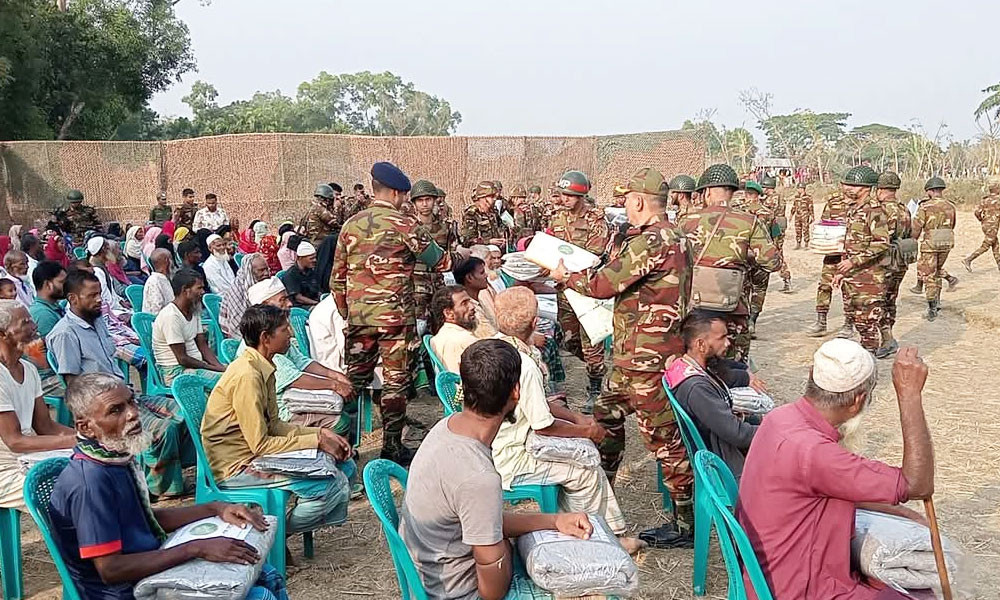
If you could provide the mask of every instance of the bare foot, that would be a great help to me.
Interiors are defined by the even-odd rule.
[[[647,543],[635,537],[619,537],[618,539],[622,547],[627,551],[629,555],[636,555],[639,551],[648,547]]]

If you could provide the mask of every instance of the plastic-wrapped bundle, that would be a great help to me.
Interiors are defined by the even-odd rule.
[[[314,413],[340,415],[343,410],[344,400],[340,395],[328,390],[305,390],[293,388],[287,388],[282,395],[282,401],[291,413]]]
[[[296,477],[309,478],[323,478],[332,477],[341,474],[333,457],[323,451],[317,451],[313,457],[298,457],[294,451],[289,457],[282,454],[267,455],[254,459],[251,464],[254,469],[267,473],[282,474]]]
[[[851,543],[852,562],[859,564],[862,573],[879,580],[903,593],[923,589],[932,589],[937,597],[941,598],[939,578],[928,528],[912,520],[892,515],[863,510],[857,510],[855,522],[855,535]],[[968,574],[963,571],[964,561],[961,549],[942,535],[942,543],[951,584],[957,598],[969,595],[963,591],[963,584],[969,581]]]
[[[243,600],[260,575],[263,563],[273,544],[276,527],[276,517],[264,515],[269,527],[263,533],[249,526],[244,541],[257,549],[260,559],[253,565],[211,562],[203,559],[195,559],[142,579],[134,587],[135,600],[202,600],[210,598],[216,600]],[[194,522],[172,533],[162,547],[168,548],[193,539],[204,539],[218,536],[218,531],[230,525],[222,523],[217,517]]]
[[[552,321],[557,321],[558,317],[558,308],[555,294],[536,294],[536,298],[538,302],[538,317]]]
[[[757,391],[750,387],[730,388],[730,394],[733,400],[733,411],[748,414],[758,414],[763,415],[768,413],[775,408],[775,404],[772,398],[766,394]]]
[[[571,464],[590,469],[595,469],[601,466],[600,454],[596,446],[589,438],[570,438],[539,435],[532,431],[528,434],[525,445],[527,453],[538,460]]]
[[[831,255],[842,254],[844,251],[844,244],[846,236],[846,225],[840,221],[832,220],[822,220],[812,226],[810,245],[810,249],[814,252],[825,255]]]
[[[42,451],[25,453],[17,455],[19,469],[23,474],[27,474],[31,467],[38,463],[51,458],[68,458],[73,454],[73,449],[58,449],[56,450]]]
[[[541,269],[538,265],[525,259],[523,252],[512,252],[503,256],[503,263],[500,269],[512,278],[519,281],[529,281],[538,280]]]
[[[564,535],[556,531],[536,531],[517,538],[518,553],[524,562],[527,573],[536,585],[557,595],[574,596],[600,594],[629,597],[638,591],[639,580],[637,566],[621,545],[602,517],[595,515],[588,515],[594,530],[589,540],[583,540]]]

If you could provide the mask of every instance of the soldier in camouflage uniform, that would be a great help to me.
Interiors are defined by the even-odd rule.
[[[452,220],[435,213],[438,188],[432,183],[426,180],[419,180],[413,184],[410,196],[415,209],[415,215],[419,224],[418,229],[421,234],[426,234],[438,244],[445,252],[452,253],[458,248],[457,224]],[[444,286],[443,274],[418,261],[414,267],[414,300],[417,320],[428,321],[430,300],[436,290]]]
[[[344,213],[345,211],[345,221],[368,207],[371,201],[371,197],[365,192],[364,185],[360,183],[356,183],[353,188],[353,193],[351,197],[345,204]]]
[[[473,193],[473,204],[465,209],[459,233],[461,245],[468,247],[479,244],[494,244],[502,248],[505,247],[505,230],[494,207],[495,202],[499,195],[494,183],[490,181],[482,181],[476,187]]]
[[[153,224],[159,227],[162,227],[163,223],[171,218],[173,211],[167,203],[167,196],[165,192],[159,192],[157,195],[157,204],[151,209],[148,221]]]
[[[189,229],[193,228],[194,216],[198,209],[195,199],[195,192],[189,188],[185,188],[182,192],[182,202],[178,207],[174,209],[173,220],[177,228],[185,227]]]
[[[816,300],[817,320],[807,330],[807,334],[811,337],[821,337],[825,335],[827,330],[827,318],[832,300],[837,265],[842,261],[842,254],[824,256],[821,271]],[[843,195],[839,193],[833,193],[827,199],[821,214],[821,220],[847,222],[848,205]],[[841,287],[844,315],[844,322],[838,336],[842,338],[852,338],[854,333],[853,316],[847,296]]]
[[[610,234],[607,222],[602,211],[588,204],[585,198],[591,187],[585,174],[579,171],[567,171],[557,183],[560,193],[560,200],[563,210],[555,215],[550,226],[552,235],[599,256],[606,250]],[[588,407],[592,405],[600,391],[606,370],[603,345],[591,343],[564,294],[560,292],[557,296],[558,320],[563,331],[565,348],[585,363],[589,380],[588,393]]]
[[[897,199],[896,194],[902,182],[896,173],[887,171],[879,175],[876,195],[878,202],[886,214],[891,244],[911,237],[911,218],[908,209]],[[899,290],[909,266],[904,263],[896,264],[889,260],[886,266],[886,289],[884,314],[880,327],[882,344],[875,353],[876,358],[886,358],[894,354],[898,349],[898,344],[893,335],[893,328],[896,321]]]
[[[677,219],[681,218],[696,208],[693,204],[692,196],[695,191],[696,185],[696,181],[691,176],[683,175],[677,175],[669,181],[670,199],[673,205],[677,207]]]
[[[799,183],[796,195],[793,199],[791,216],[794,220],[795,228],[796,249],[803,247],[808,248],[810,240],[810,229],[815,217],[813,201],[812,197],[808,194],[805,183]]]
[[[921,240],[918,264],[918,276],[926,288],[926,298],[928,305],[927,320],[933,321],[939,312],[940,304],[941,281],[945,262],[954,244],[954,230],[956,223],[956,210],[954,205],[942,196],[946,185],[940,177],[931,177],[924,186],[929,198],[921,203],[913,220],[913,237]],[[957,278],[945,274],[952,289],[957,282]]]
[[[791,293],[790,280],[791,276],[787,261],[783,258],[783,248],[788,224],[787,215],[787,204],[785,199],[777,190],[777,183],[774,177],[768,176],[763,178],[761,185],[765,191],[763,202],[771,211],[774,217],[774,222],[776,226],[772,228],[772,234],[776,245],[782,257],[780,272],[780,276],[783,282],[783,286],[779,291],[785,293]]]
[[[515,185],[511,192],[511,201],[513,205],[513,213],[514,225],[513,236],[515,241],[532,235],[542,229],[541,224],[541,214],[538,208],[535,204],[529,203],[524,186],[520,185]]]
[[[542,196],[542,188],[538,185],[532,185],[528,190],[527,204],[531,206],[538,220],[538,227],[537,231],[543,231],[549,227],[546,204]]]
[[[436,186],[436,194],[435,211],[436,215],[442,219],[446,219],[454,223],[452,216],[452,209],[446,200],[446,192],[442,189]],[[457,234],[457,223],[456,225],[456,236]]]
[[[378,358],[382,359],[383,381],[380,405],[384,428],[381,456],[406,466],[412,458],[412,451],[402,445],[402,435],[407,401],[413,397],[412,374],[416,371],[419,343],[416,332],[413,275],[415,264],[421,262],[435,270],[444,271],[451,269],[451,257],[421,229],[417,220],[398,211],[411,186],[406,175],[390,163],[376,163],[372,168],[372,186],[375,196],[370,207],[350,218],[342,227],[334,255],[330,285],[339,314],[347,320],[345,339],[347,372],[356,393],[371,384]]]
[[[774,214],[771,208],[763,200],[764,189],[756,181],[750,180],[745,183],[745,202],[742,210],[755,216],[763,229],[771,235],[772,241],[776,241],[773,235],[776,227]],[[769,284],[771,272],[765,269],[753,268],[749,272],[750,287],[749,296],[749,312],[748,327],[751,340],[756,338],[756,323],[764,305]]]
[[[338,200],[336,191],[329,184],[318,184],[314,191],[314,198],[302,223],[305,233],[305,237],[318,247],[329,234],[338,234],[345,220],[343,202]]]
[[[83,204],[84,195],[80,190],[69,190],[67,197],[70,205],[64,209],[57,210],[52,214],[60,228],[63,232],[72,236],[74,245],[82,245],[86,231],[99,231],[102,226],[94,208]]]
[[[663,482],[673,498],[676,512],[675,523],[640,535],[641,539],[662,547],[692,547],[692,472],[674,415],[661,383],[661,377],[670,356],[684,351],[680,337],[680,324],[688,309],[692,258],[685,239],[666,219],[667,188],[662,175],[654,169],[644,167],[629,181],[625,207],[633,228],[620,254],[600,268],[573,274],[568,273],[562,265],[550,275],[555,281],[584,295],[596,298],[614,298],[613,368],[607,386],[594,405],[594,417],[609,433],[600,445],[603,467],[613,483],[625,446],[625,422],[627,415],[634,412],[646,446],[656,457],[662,468]]]
[[[623,247],[630,228],[631,227],[627,220],[616,225],[612,223],[606,214],[606,220],[609,220],[609,235],[607,244],[604,253],[605,260],[611,260],[617,257]],[[619,208],[624,208],[624,200],[628,191],[627,187],[621,184],[616,184],[613,190],[613,204]],[[669,216],[669,202],[667,215]]]
[[[754,214],[728,206],[739,185],[737,173],[725,163],[709,166],[699,179],[698,188],[706,202],[706,207],[689,213],[679,221],[678,226],[690,241],[696,266],[738,270],[744,272],[744,288],[737,307],[726,315],[727,328],[732,342],[727,357],[744,362],[748,360],[750,344],[749,321],[749,306],[750,274],[756,269],[770,274],[780,267],[781,258],[765,226]]]
[[[975,211],[975,218],[981,222],[984,239],[980,247],[961,261],[968,271],[972,272],[972,261],[988,250],[992,250],[993,257],[1000,269],[1000,242],[998,242],[998,229],[1000,229],[1000,182],[991,182],[988,189],[990,193],[984,197]]]

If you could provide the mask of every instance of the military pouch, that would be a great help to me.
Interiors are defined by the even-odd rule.
[[[738,307],[743,291],[745,274],[742,270],[711,267],[695,265],[692,274],[692,307],[724,312],[732,312]]]
[[[950,250],[954,247],[954,233],[953,229],[942,228],[938,229],[930,230],[925,238],[924,242],[927,250],[934,252],[942,252]]]
[[[904,270],[907,266],[916,262],[918,257],[918,241],[909,237],[892,241],[888,255],[887,265],[890,269],[898,271]]]

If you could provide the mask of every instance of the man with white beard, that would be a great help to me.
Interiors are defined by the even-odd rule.
[[[220,235],[212,234],[206,240],[211,255],[203,262],[203,267],[209,288],[219,294],[223,293],[235,282],[235,274],[229,263],[230,257],[226,249],[228,245]]]

